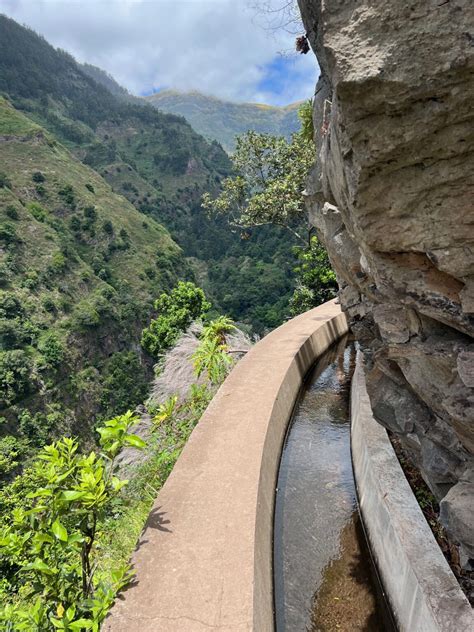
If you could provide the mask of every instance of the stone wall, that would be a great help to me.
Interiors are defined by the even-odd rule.
[[[308,183],[307,200],[310,216],[326,246],[339,279],[341,303],[364,350],[369,395],[375,418],[399,437],[441,503],[441,519],[454,540],[460,543],[462,563],[468,568],[474,564],[474,240],[473,120],[474,84],[474,14],[470,0],[299,0],[307,35],[321,68],[314,106],[317,163]]]

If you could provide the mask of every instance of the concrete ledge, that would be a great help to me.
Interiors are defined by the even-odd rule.
[[[474,619],[471,608],[448,565],[424,517],[401,468],[385,429],[374,420],[366,388],[361,357],[360,353],[352,382],[351,399],[352,433],[351,438],[354,473],[358,492],[360,508],[373,555],[393,613],[401,632],[454,632],[474,630]]]
[[[318,356],[347,331],[346,319],[335,302],[331,301],[288,322],[264,338],[239,362],[218,392],[192,434],[169,478],[157,498],[133,558],[137,581],[115,605],[102,629],[115,632],[197,632],[213,630],[229,632],[272,632],[274,628],[272,563],[274,497],[281,449],[287,425],[304,376]]]

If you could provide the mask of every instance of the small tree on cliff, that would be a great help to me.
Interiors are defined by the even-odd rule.
[[[207,192],[203,197],[203,207],[213,214],[226,216],[230,225],[241,230],[244,237],[248,236],[247,229],[270,224],[282,226],[297,238],[300,245],[293,250],[298,262],[296,269],[296,288],[290,303],[290,314],[295,315],[318,305],[334,296],[337,288],[336,278],[331,268],[326,251],[316,237],[312,235],[313,229],[308,221],[304,205],[303,192],[308,174],[315,160],[315,147],[313,141],[312,102],[308,101],[300,109],[301,131],[292,135],[291,140],[251,131],[237,138],[236,151],[231,157],[236,175],[224,179],[220,195],[213,199]]]
[[[237,138],[236,151],[231,157],[236,175],[227,178],[223,181],[220,195],[213,199],[209,193],[204,194],[202,204],[204,208],[213,214],[226,216],[231,226],[241,229],[244,236],[248,228],[272,224],[281,226],[290,231],[300,242],[308,243],[308,227],[302,194],[309,170],[314,162],[315,154],[314,144],[307,142],[301,133],[293,134],[290,142],[281,137],[249,131]]]

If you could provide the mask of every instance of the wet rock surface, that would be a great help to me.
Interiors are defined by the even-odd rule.
[[[307,34],[322,71],[316,90],[314,113],[318,159],[307,187],[307,203],[312,221],[326,245],[339,280],[341,304],[364,351],[369,394],[376,419],[397,434],[442,506],[441,519],[454,540],[461,545],[461,555],[467,567],[474,562],[471,536],[474,531],[472,482],[469,477],[474,465],[474,182],[473,170],[474,120],[472,105],[474,94],[474,13],[468,0],[411,0],[407,2],[356,0],[299,0]]]

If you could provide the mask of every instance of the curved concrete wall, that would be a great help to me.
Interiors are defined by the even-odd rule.
[[[192,434],[170,476],[157,498],[133,558],[137,580],[116,603],[102,629],[115,632],[198,632],[212,630],[227,632],[270,632],[274,629],[272,564],[274,495],[281,449],[287,425],[305,374],[318,356],[347,331],[346,319],[335,302],[331,301],[288,322],[264,338],[239,362],[218,392]]]
[[[455,632],[474,630],[474,619],[470,605],[460,588],[443,555],[425,519],[401,468],[385,429],[373,418],[366,387],[360,353],[352,382],[351,397],[352,430],[351,435],[353,465],[361,512],[372,552],[393,613],[401,632]]]

